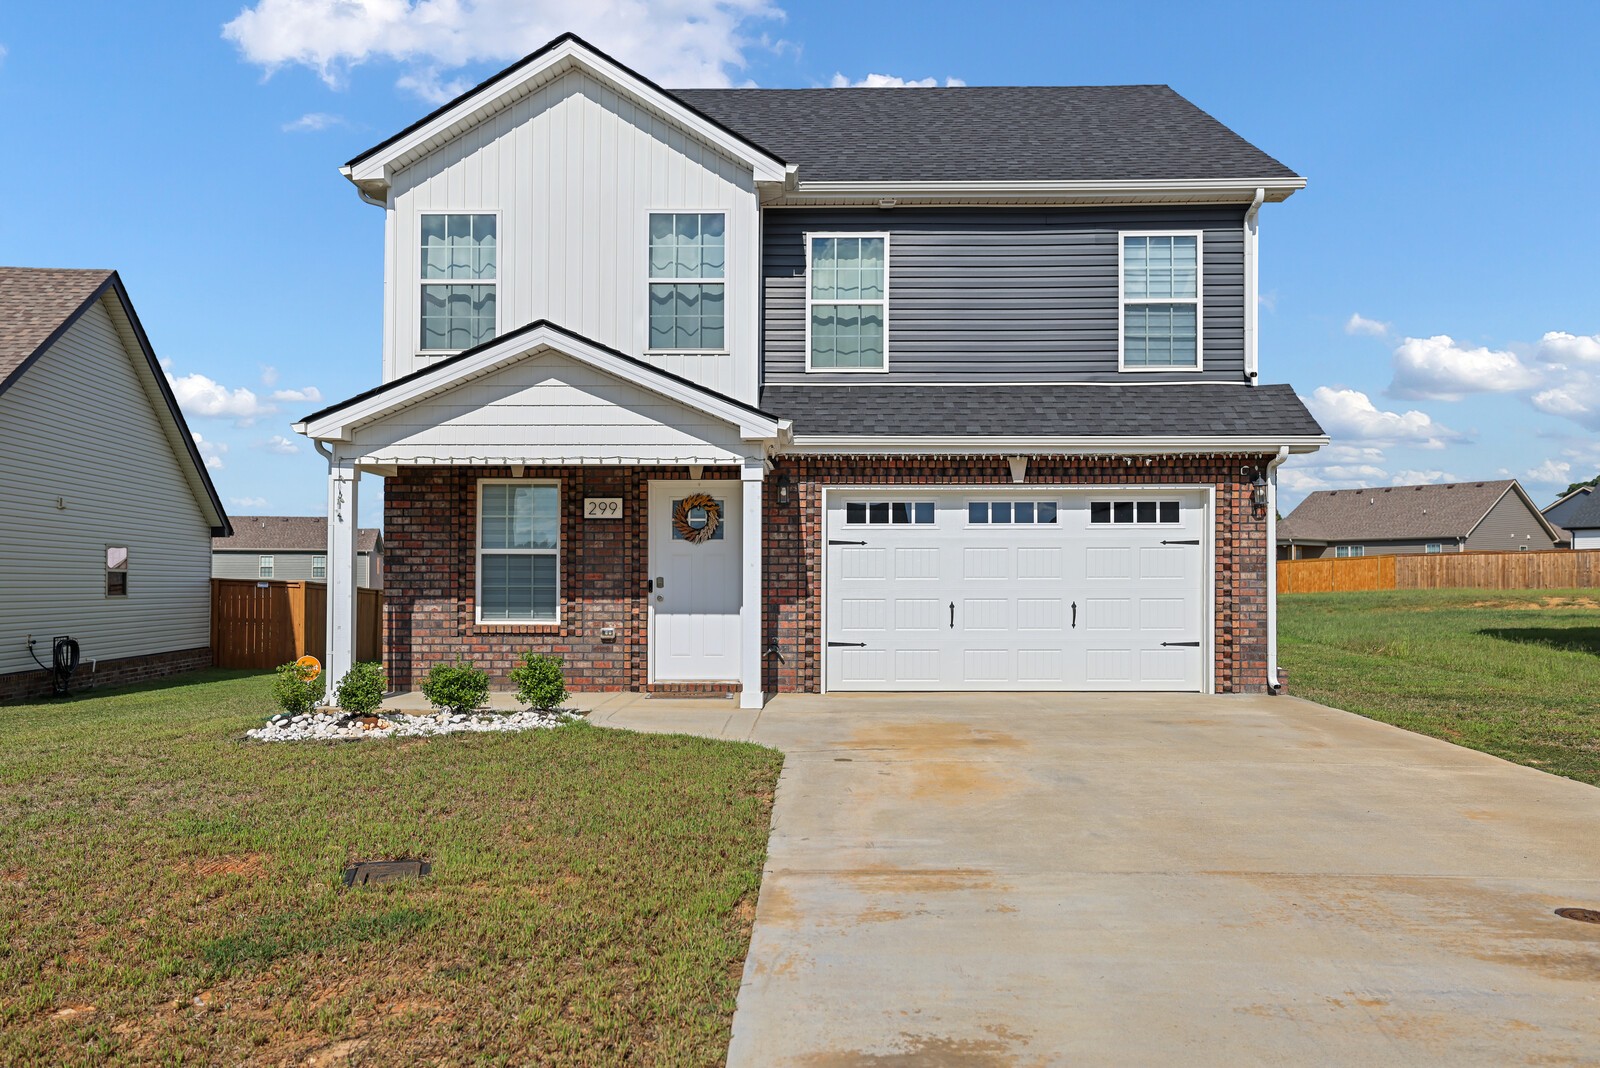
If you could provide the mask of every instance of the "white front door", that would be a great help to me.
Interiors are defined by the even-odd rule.
[[[961,487],[885,486],[874,490],[831,493],[826,518],[826,679],[829,690],[1202,690],[1205,683],[1206,652],[1204,579],[1209,531],[1202,492],[1159,488]]]
[[[684,481],[651,482],[649,489],[650,589],[649,643],[652,681],[736,681],[740,679],[740,624],[741,484],[738,480]],[[694,493],[706,493],[716,501],[720,517],[712,537],[699,543],[683,536],[674,525],[674,515],[681,502]],[[707,521],[704,514],[697,512],[686,517],[691,527],[698,529]]]

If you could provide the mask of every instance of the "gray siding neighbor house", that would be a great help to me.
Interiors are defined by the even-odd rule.
[[[114,271],[0,268],[0,498],[6,505],[0,528],[0,700],[51,692],[52,640],[67,636],[78,643],[81,658],[72,689],[134,681],[210,666],[209,546],[212,537],[230,532],[228,518],[121,280]]]
[[[1573,549],[1600,549],[1600,493],[1596,493],[1595,487],[1585,486],[1572,492],[1545,509],[1543,513],[1546,520],[1564,531]]]
[[[326,581],[328,553],[327,519],[322,516],[235,516],[232,535],[212,539],[212,577],[228,579]],[[356,584],[365,588],[382,589],[383,537],[376,528],[359,528],[356,537]]]
[[[1560,547],[1565,535],[1549,523],[1514,479],[1491,481],[1319,491],[1310,495],[1277,526],[1278,556],[1284,559],[1460,552],[1545,550]]]

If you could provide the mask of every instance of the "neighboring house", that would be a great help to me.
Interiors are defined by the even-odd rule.
[[[386,667],[394,686],[414,687],[432,663],[466,654],[502,678],[524,649],[560,651],[573,689],[735,692],[751,708],[775,690],[1262,690],[1275,683],[1274,470],[1283,458],[1327,443],[1291,386],[1258,384],[1257,211],[1302,189],[1304,180],[1165,86],[667,91],[567,34],[353,159],[342,172],[386,218],[383,382],[307,417],[296,427],[330,453],[329,675],[337,682],[353,656],[353,528],[361,473],[385,477]]]
[[[51,692],[50,676],[34,659],[52,664],[52,640],[63,635],[79,642],[81,661],[72,688],[136,681],[211,665],[209,557],[211,537],[228,533],[230,524],[170,388],[118,275],[110,270],[64,270],[0,267],[0,498],[5,504],[0,527],[0,700]]]
[[[320,516],[234,516],[232,536],[212,539],[212,577],[229,579],[326,581],[328,553],[327,518]],[[357,528],[355,585],[367,588],[382,588],[382,534],[376,528]]]
[[[1600,549],[1600,493],[1596,493],[1594,487],[1584,486],[1566,495],[1543,511],[1544,518],[1565,533],[1572,549]]]
[[[1478,551],[1525,551],[1557,548],[1564,534],[1550,524],[1514,479],[1477,482],[1349,489],[1313,492],[1279,524],[1277,542],[1280,559],[1304,559]]]

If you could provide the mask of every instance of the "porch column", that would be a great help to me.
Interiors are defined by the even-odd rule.
[[[355,662],[357,598],[356,575],[356,536],[358,508],[359,473],[352,462],[340,458],[336,451],[329,463],[327,605],[326,646],[324,664],[327,687],[325,700],[331,704],[337,686]]]
[[[742,517],[740,643],[741,686],[739,708],[759,709],[765,704],[762,689],[763,647],[763,603],[762,574],[763,552],[763,483],[766,467],[764,457],[747,458],[742,469]]]

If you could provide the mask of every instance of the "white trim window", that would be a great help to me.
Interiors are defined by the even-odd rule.
[[[481,623],[553,623],[559,621],[560,573],[560,484],[525,480],[484,480],[479,483],[479,507],[477,545],[477,620]]]
[[[1360,545],[1339,545],[1335,547],[1335,558],[1360,558],[1365,556],[1364,546]]]
[[[314,555],[311,560],[311,576],[313,580],[326,580],[326,573],[327,557],[324,555]]]
[[[497,216],[493,213],[425,213],[420,216],[419,266],[420,284],[419,349],[424,352],[457,352],[491,341],[497,335]]]
[[[271,555],[260,555],[258,558],[258,577],[261,579],[273,580],[275,569],[275,557]]]
[[[649,216],[648,282],[649,300],[648,352],[726,352],[726,215],[720,212],[652,212]]]
[[[105,554],[106,566],[106,597],[126,597],[128,593],[128,572],[129,550],[127,546],[115,546],[107,545]]]
[[[888,271],[889,237],[888,233],[807,233],[806,349],[808,371],[845,372],[883,372],[887,370]]]
[[[1426,554],[1437,554],[1443,552],[1443,548],[1442,543],[1435,542],[1425,543],[1424,550]]]
[[[1203,366],[1203,271],[1203,234],[1197,232],[1121,233],[1119,277],[1119,365],[1122,370],[1139,371],[1201,370]]]

